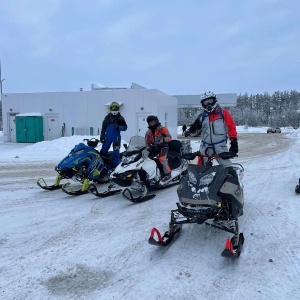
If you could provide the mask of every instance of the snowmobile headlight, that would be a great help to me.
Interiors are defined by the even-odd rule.
[[[135,161],[139,154],[134,154],[136,155],[132,155],[125,157],[123,157],[122,163],[125,164],[129,164]]]
[[[215,173],[215,172],[202,177],[201,179],[200,177],[200,185],[207,185],[212,182],[213,178],[214,180]]]
[[[190,172],[189,170],[188,174],[189,178],[189,182],[194,185],[198,184],[197,183],[197,179],[193,172]]]

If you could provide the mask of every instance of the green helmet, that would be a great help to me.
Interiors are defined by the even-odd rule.
[[[114,114],[115,115],[119,112],[120,108],[120,105],[116,102],[112,102],[109,107],[110,113]]]

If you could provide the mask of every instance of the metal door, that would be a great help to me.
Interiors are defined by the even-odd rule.
[[[148,129],[148,125],[146,119],[147,119],[147,115],[141,116],[142,115],[138,115],[137,118],[138,120],[137,135],[144,137],[146,132]]]
[[[53,140],[60,137],[59,127],[58,116],[56,115],[52,115],[50,116],[46,116],[46,129],[45,127],[46,140]]]
[[[16,119],[16,114],[10,114],[9,117],[9,141],[12,142],[16,142],[16,122],[15,117]]]

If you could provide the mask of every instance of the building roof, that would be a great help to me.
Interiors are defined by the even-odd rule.
[[[199,107],[201,94],[197,95],[174,95],[172,96],[178,99],[178,107]],[[216,94],[217,96],[218,102],[221,106],[226,107],[231,107],[236,106],[237,98],[237,93],[224,93],[220,94]]]

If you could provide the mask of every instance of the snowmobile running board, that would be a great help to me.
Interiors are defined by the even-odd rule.
[[[119,189],[111,190],[111,188],[108,188],[108,190],[99,192],[97,188],[94,184],[91,184],[88,189],[87,191],[95,195],[100,198],[102,198],[116,194],[121,192],[122,190],[123,189]]]
[[[129,188],[125,188],[122,193],[123,198],[130,201],[134,203],[138,203],[153,199],[156,195],[154,194],[142,196],[135,197],[134,198],[132,193]]]
[[[168,231],[167,230],[163,236],[161,236],[160,232],[154,227],[152,228],[149,239],[148,238],[148,243],[152,245],[159,246],[167,246],[176,239],[176,238],[181,230],[181,226],[176,226],[172,231],[170,235]],[[155,234],[155,232],[159,240],[155,240],[154,236]]]
[[[64,184],[59,184],[49,185],[49,187],[43,178],[39,178],[37,181],[37,185],[43,189],[48,190],[54,190],[61,189],[63,185]]]
[[[237,258],[240,256],[244,242],[244,238],[243,233],[240,233],[238,236],[238,242],[235,246],[235,241],[236,237],[235,236],[231,238],[232,239],[227,238],[225,246],[225,248],[221,254],[224,257],[233,258]]]

